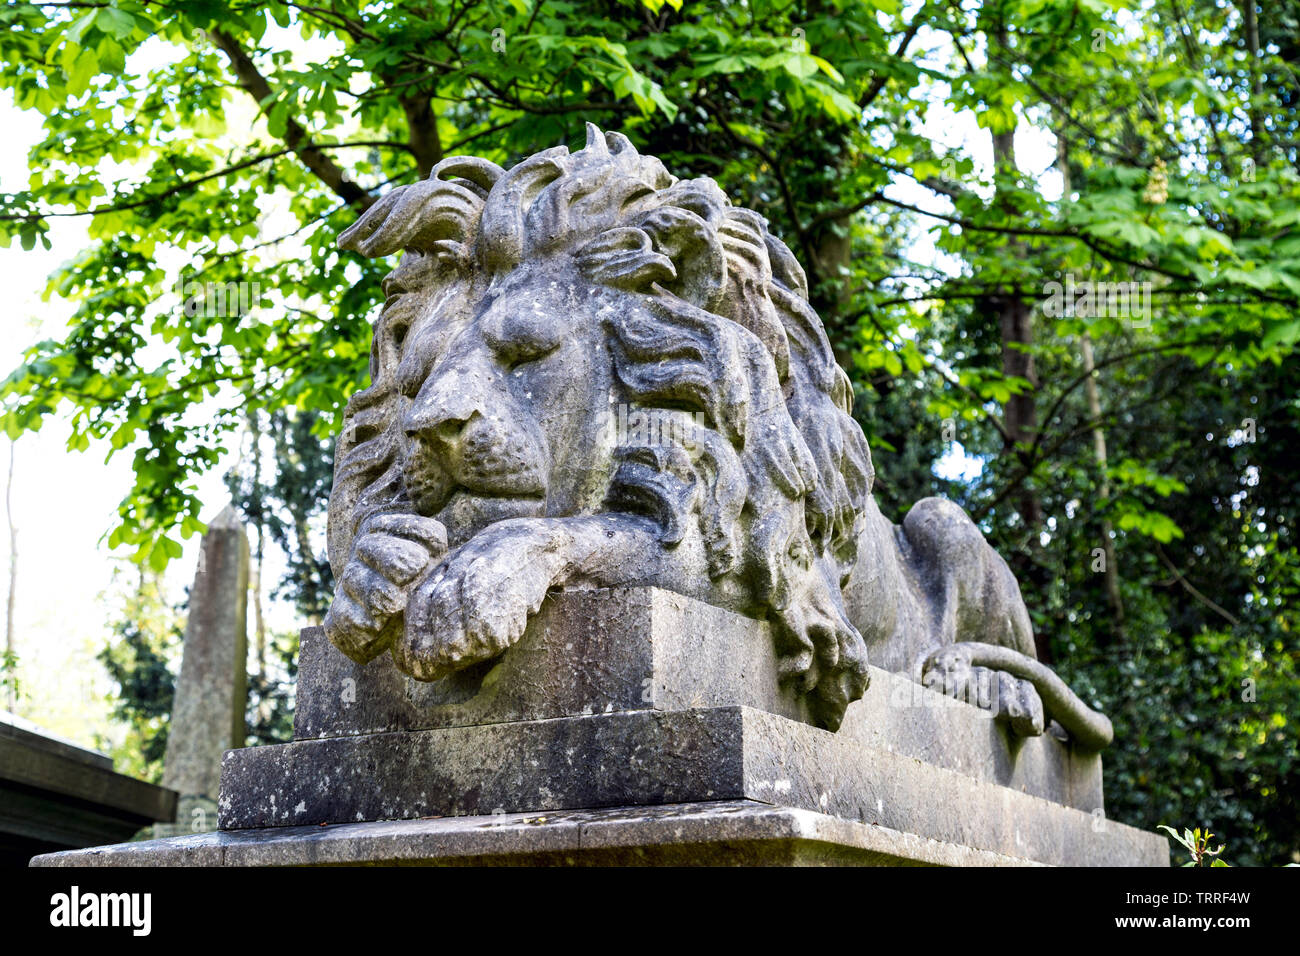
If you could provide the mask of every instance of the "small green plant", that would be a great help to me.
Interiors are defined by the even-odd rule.
[[[1214,835],[1206,829],[1184,830],[1181,836],[1171,826],[1159,825],[1159,829],[1164,829],[1181,845],[1190,853],[1191,859],[1184,863],[1184,867],[1210,866],[1215,867],[1226,867],[1230,865],[1218,856],[1226,849],[1223,843],[1215,849],[1210,849],[1209,844]]]
[[[0,708],[16,709],[16,702],[24,696],[22,687],[17,674],[18,664],[18,657],[13,651],[7,650],[0,651]]]

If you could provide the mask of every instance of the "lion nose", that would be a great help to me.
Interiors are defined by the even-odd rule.
[[[466,382],[458,377],[452,376],[453,380],[431,379],[413,401],[403,420],[403,427],[408,438],[453,445],[462,438],[467,427],[478,411],[477,405],[467,393]]]
[[[430,375],[416,394],[403,417],[402,426],[408,438],[450,447],[464,441],[477,422],[493,419],[488,410],[498,406],[502,399],[498,383],[478,353],[471,351],[452,357]]]
[[[445,444],[453,444],[461,439],[473,413],[459,415],[453,412],[433,410],[414,410],[405,417],[403,424],[406,434],[409,438]]]

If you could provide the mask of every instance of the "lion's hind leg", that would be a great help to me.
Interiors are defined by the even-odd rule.
[[[987,542],[979,528],[958,505],[945,499],[931,497],[916,502],[901,524],[909,545],[909,560],[925,592],[920,596],[929,606],[935,647],[969,640],[1012,648],[1029,657],[1036,656],[1030,619],[1016,580],[1006,563]]]
[[[920,600],[927,610],[930,626],[928,649],[914,665],[922,683],[949,696],[966,701],[1008,724],[1016,735],[1031,736],[1043,733],[1045,722],[1043,701],[1033,681],[993,665],[972,662],[969,656],[950,652],[953,647],[990,646],[1031,661],[1035,655],[1031,623],[1016,580],[1005,562],[990,546],[979,529],[959,506],[945,499],[928,498],[916,503],[903,521],[902,530],[907,542],[906,556],[920,587]]]

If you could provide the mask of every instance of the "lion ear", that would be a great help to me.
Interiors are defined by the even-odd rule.
[[[701,309],[714,311],[720,299],[726,280],[726,265],[723,247],[715,226],[694,212],[675,205],[664,205],[651,211],[641,218],[638,226],[648,237],[655,252],[672,263],[676,277],[669,281],[660,280],[660,284],[680,298]]]
[[[426,253],[446,252],[447,243],[463,244],[473,234],[489,188],[504,172],[492,162],[472,157],[453,157],[439,163],[426,180],[393,190],[370,207],[355,224],[339,235],[339,248],[355,251],[370,258],[384,257],[400,250],[414,250]]]
[[[677,272],[671,260],[653,249],[650,237],[639,228],[620,227],[608,230],[595,238],[580,250],[576,257],[579,268],[592,281],[613,287],[634,290],[648,289],[655,283],[671,282],[677,278]]]
[[[497,181],[489,194],[480,218],[477,248],[481,261],[490,273],[513,266],[522,260],[525,247],[525,214],[532,202],[544,188],[564,175],[570,164],[568,147],[560,146],[537,153],[512,168]]]

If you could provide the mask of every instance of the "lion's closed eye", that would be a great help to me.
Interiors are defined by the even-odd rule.
[[[537,360],[556,350],[562,341],[562,330],[549,314],[538,310],[522,310],[494,315],[484,324],[484,338],[502,362],[512,369],[524,363]]]

